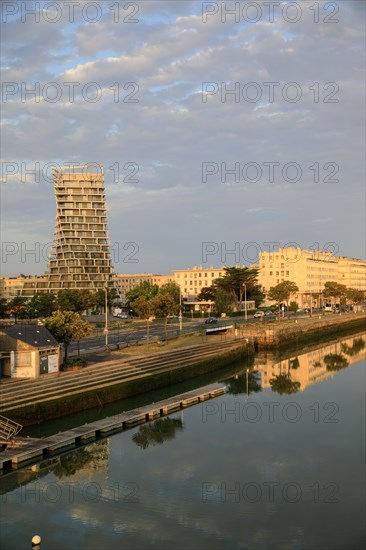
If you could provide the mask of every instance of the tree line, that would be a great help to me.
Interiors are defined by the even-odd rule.
[[[17,296],[8,301],[3,298],[0,301],[0,318],[14,317],[16,319],[31,319],[48,317],[55,311],[70,311],[81,314],[83,312],[93,308],[105,307],[105,290],[99,290],[94,293],[88,290],[64,289],[57,294],[49,293],[37,292],[30,298],[21,296]],[[114,289],[108,289],[107,294],[108,307],[112,304],[116,297],[116,293]]]

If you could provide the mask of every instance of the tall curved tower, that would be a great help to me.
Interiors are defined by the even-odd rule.
[[[83,289],[93,291],[113,286],[112,278],[113,274],[107,225],[107,216],[105,200],[104,177],[104,172],[101,166],[97,172],[88,171],[88,166],[71,166],[64,169],[54,169],[54,181],[56,205],[56,218],[53,247],[48,264],[48,291],[55,293],[65,289]]]

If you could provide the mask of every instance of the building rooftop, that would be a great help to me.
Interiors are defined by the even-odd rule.
[[[1,335],[3,334],[37,348],[52,347],[58,346],[59,343],[45,326],[39,325],[34,325],[16,324],[9,327],[2,328],[0,332],[0,349],[2,348]]]

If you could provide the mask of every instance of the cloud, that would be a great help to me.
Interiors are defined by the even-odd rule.
[[[344,254],[363,256],[363,148],[364,78],[362,10],[357,2],[342,3],[339,24],[324,24],[325,11],[320,3],[320,23],[314,24],[314,12],[303,7],[303,18],[294,25],[278,16],[273,24],[264,19],[255,24],[229,19],[223,24],[219,16],[202,23],[201,7],[194,2],[144,2],[139,5],[138,24],[114,24],[112,11],[104,10],[101,20],[94,24],[83,21],[33,24],[30,18],[25,25],[17,18],[4,27],[4,82],[12,82],[20,88],[4,102],[2,129],[2,160],[28,163],[99,162],[105,166],[111,240],[121,240],[121,235],[137,234],[141,248],[140,269],[165,273],[179,265],[197,264],[201,243],[210,234],[212,239],[232,241],[239,239],[267,241],[270,235],[287,242],[289,235],[307,246],[324,239],[341,242]],[[53,233],[54,203],[52,185],[41,180],[34,195],[20,193],[21,186],[3,186],[3,233],[8,241],[14,237],[14,219],[17,223],[17,234],[28,238],[28,212],[49,224],[48,235]],[[292,183],[282,176],[287,163],[297,163],[301,168],[301,180]],[[257,181],[248,180],[245,165],[257,163],[263,174]],[[53,81],[62,93],[57,103],[44,96]],[[213,163],[219,171],[202,182],[203,163]],[[332,217],[319,234],[310,220]],[[90,82],[98,87],[100,98],[96,102],[87,95]],[[273,182],[268,179],[268,162],[280,163]],[[20,267],[15,258],[4,267],[7,274],[16,274]],[[137,183],[128,181],[130,163],[138,165]],[[38,99],[24,93],[38,82],[40,91]],[[257,218],[243,214],[249,208],[263,208]],[[352,214],[355,238],[351,233],[344,204]],[[240,178],[226,172],[240,163]],[[75,82],[74,102],[70,102],[69,82]],[[203,82],[213,85],[203,101]],[[171,224],[181,232],[172,237]],[[334,173],[338,183],[327,183]],[[336,221],[345,220],[343,229]],[[115,183],[117,165],[119,184]]]

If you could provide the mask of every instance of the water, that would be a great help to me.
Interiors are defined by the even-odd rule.
[[[41,550],[74,549],[265,549],[315,549],[353,550],[365,548],[365,506],[364,475],[365,453],[365,373],[364,366],[366,334],[347,338],[304,353],[290,353],[279,358],[263,354],[256,356],[254,368],[259,371],[246,374],[247,365],[232,367],[225,381],[230,393],[154,422],[137,427],[55,458],[36,467],[25,469],[3,476],[1,509],[2,521],[0,540],[3,549],[29,549],[32,536],[38,533],[42,538]]]

